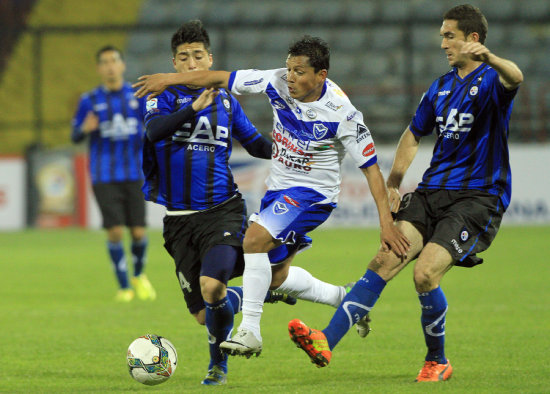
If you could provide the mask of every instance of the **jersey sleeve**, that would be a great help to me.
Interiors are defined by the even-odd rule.
[[[245,147],[261,136],[260,134],[244,112],[238,101],[232,96],[230,96],[233,111],[232,114],[232,123],[233,137],[239,141],[243,147]]]
[[[278,70],[260,70],[250,69],[248,70],[243,70],[233,71],[230,75],[228,84],[228,88],[232,93],[240,95],[245,94],[257,94],[264,93],[266,90],[268,85]]]
[[[412,133],[417,136],[421,137],[429,135],[433,132],[436,123],[436,118],[434,113],[434,109],[431,98],[432,97],[431,88],[426,92],[424,93],[417,108],[416,112],[409,126]]]
[[[352,110],[347,117],[345,121],[341,122],[338,128],[337,136],[353,159],[358,167],[363,168],[369,167],[377,162],[377,155],[373,139],[370,131],[363,121],[363,116],[360,111]]]
[[[145,106],[145,111],[144,122],[147,127],[150,120],[158,116],[171,114],[174,110],[174,99],[173,94],[167,91],[165,91],[158,96],[146,101]]]
[[[496,103],[497,107],[504,106],[508,105],[514,98],[518,91],[519,87],[511,90],[506,89],[500,81],[498,73],[494,72],[495,73],[490,73],[491,82],[493,87],[492,94],[492,100]]]
[[[93,110],[92,106],[91,101],[88,94],[83,94],[80,99],[78,107],[72,121],[72,129],[71,138],[73,142],[78,142],[84,139],[85,135],[81,130],[81,127],[88,113]]]

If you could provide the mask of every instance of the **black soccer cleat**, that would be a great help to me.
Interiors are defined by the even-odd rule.
[[[289,295],[271,290],[269,290],[266,296],[265,303],[271,303],[273,304],[278,302],[281,301],[289,305],[294,305],[298,302],[296,298]]]

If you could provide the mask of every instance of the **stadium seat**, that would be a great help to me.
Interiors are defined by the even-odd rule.
[[[411,9],[410,5],[412,2],[405,1],[399,0],[385,0],[383,3],[383,7],[380,7],[380,16],[382,21],[400,22],[410,20],[412,20],[411,15]]]
[[[383,26],[371,30],[369,36],[369,41],[372,48],[379,49],[391,49],[401,47],[403,42],[402,40],[403,35],[401,30],[396,26]]]
[[[329,42],[331,49],[335,50],[344,51],[348,51],[352,52],[365,50],[366,32],[364,28],[359,27],[357,28],[349,28],[335,29],[330,36],[330,38],[326,38]]]

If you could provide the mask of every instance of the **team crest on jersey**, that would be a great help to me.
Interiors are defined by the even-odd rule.
[[[224,98],[222,101],[225,108],[228,109],[230,108],[230,103],[228,99]]]
[[[273,213],[277,215],[281,215],[286,213],[288,212],[288,208],[284,203],[277,201],[273,207]]]
[[[312,109],[308,109],[306,112],[307,117],[311,119],[315,119],[317,117],[317,113]]]
[[[362,154],[364,157],[368,157],[374,154],[375,152],[375,148],[373,143],[371,142],[366,146],[362,152]]]
[[[157,108],[158,106],[158,99],[156,98],[152,98],[146,102],[146,110],[149,111]]]
[[[473,96],[477,95],[478,91],[478,87],[476,86],[472,86],[469,92],[470,95]]]
[[[300,204],[296,201],[290,197],[286,195],[283,195],[284,200],[288,203],[296,207],[299,207]]]
[[[313,127],[313,132],[315,139],[320,140],[318,139],[322,139],[325,136],[328,131],[328,128],[322,124],[320,123],[315,123]]]
[[[132,98],[129,102],[129,104],[130,108],[134,109],[134,110],[138,108],[139,106],[139,104],[137,100],[133,99]]]
[[[466,242],[469,238],[469,234],[465,227],[461,232],[460,234],[460,238],[462,242]]]

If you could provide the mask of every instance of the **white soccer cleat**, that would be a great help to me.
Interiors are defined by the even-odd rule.
[[[254,334],[250,330],[243,328],[239,328],[234,336],[229,340],[225,341],[220,344],[220,350],[224,353],[230,355],[240,355],[249,358],[253,355],[259,356],[262,350],[262,342],[256,338]]]
[[[368,313],[362,319],[357,322],[356,327],[357,332],[360,337],[363,338],[367,336],[370,333],[371,329],[369,324],[371,320]]]

